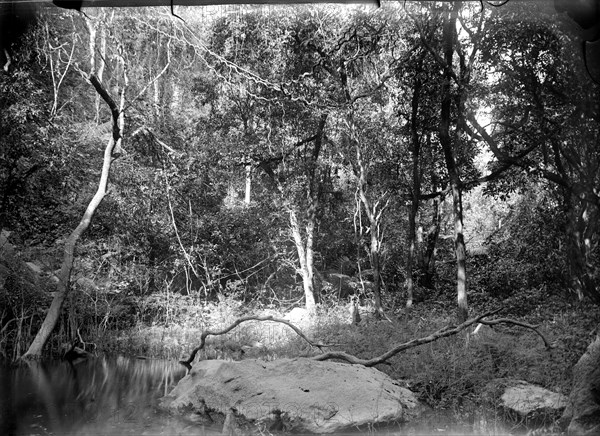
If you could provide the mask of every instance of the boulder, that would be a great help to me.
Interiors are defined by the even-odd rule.
[[[499,392],[499,404],[506,413],[508,417],[529,428],[533,428],[553,424],[560,416],[567,405],[567,399],[564,395],[549,390],[540,386],[535,385],[522,380],[506,379],[499,379],[492,382],[496,391]]]
[[[414,394],[383,373],[373,368],[326,361],[321,362],[306,358],[296,358],[271,361],[247,360],[237,362],[217,360],[206,360],[196,363],[188,375],[181,380],[171,393],[161,400],[161,407],[179,415],[183,415],[197,422],[222,422],[226,416],[228,425],[223,430],[230,434],[233,413],[236,421],[235,428],[244,428],[244,433],[255,431],[280,431],[298,433],[330,433],[365,427],[408,422],[418,416],[422,409]]]
[[[573,368],[573,386],[569,398],[568,405],[563,415],[562,420],[564,426],[567,427],[567,434],[579,436],[588,435],[600,435],[600,331],[595,340],[588,347],[586,351]]]

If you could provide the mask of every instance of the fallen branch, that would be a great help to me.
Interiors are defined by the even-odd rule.
[[[211,330],[206,330],[202,332],[200,339],[200,345],[192,350],[188,359],[179,361],[179,363],[186,367],[189,371],[191,368],[191,362],[193,362],[198,352],[204,348],[206,344],[206,338],[209,336],[217,336],[226,334],[242,323],[249,321],[271,321],[281,323],[286,325],[296,332],[299,336],[307,342],[310,346],[318,348],[321,350],[325,347],[329,347],[330,345],[320,343],[316,343],[307,338],[305,334],[296,326],[286,320],[278,318],[269,315],[267,316],[248,316],[240,318],[235,321],[229,326],[222,330],[217,331]]]
[[[530,329],[537,333],[542,339],[547,349],[552,349],[556,347],[555,345],[550,343],[547,339],[538,329],[539,325],[533,325],[519,321],[514,320],[506,318],[499,318],[501,319],[487,320],[482,320],[478,323],[490,326],[495,325],[502,323],[511,324],[519,326]]]
[[[470,326],[476,323],[480,323],[483,319],[499,312],[502,309],[500,308],[485,313],[477,317],[468,320],[457,326],[447,326],[427,336],[421,338],[413,339],[409,341],[398,345],[381,355],[371,359],[361,359],[347,353],[335,351],[326,353],[313,357],[314,360],[322,361],[332,359],[340,359],[352,364],[358,364],[366,367],[370,367],[387,362],[392,357],[402,351],[438,340],[443,337],[447,337],[456,334]]]
[[[389,364],[388,360],[403,351],[412,348],[432,342],[444,337],[448,337],[456,334],[475,324],[494,325],[505,323],[519,326],[533,330],[542,338],[547,349],[555,348],[538,329],[538,326],[507,318],[501,318],[489,320],[484,319],[499,313],[503,308],[498,308],[468,320],[456,326],[451,325],[446,326],[427,336],[414,339],[396,346],[379,356],[369,359],[362,359],[342,351],[330,351],[310,358],[314,360],[321,361],[333,359],[343,360],[351,364],[356,364],[370,367],[380,364]],[[320,343],[316,343],[307,338],[300,329],[288,321],[270,316],[248,316],[239,319],[223,330],[219,331],[206,330],[201,335],[200,345],[192,351],[188,359],[178,362],[191,371],[191,362],[195,359],[197,352],[204,348],[208,335],[224,335],[242,323],[250,320],[263,321],[272,321],[282,323],[291,328],[310,345],[320,349],[332,346]]]

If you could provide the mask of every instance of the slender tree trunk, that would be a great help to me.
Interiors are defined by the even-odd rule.
[[[299,260],[301,277],[303,282],[303,287],[305,298],[305,307],[310,311],[315,311],[316,303],[314,280],[314,259],[313,244],[314,236],[312,235],[315,226],[307,225],[306,232],[306,243],[304,243],[300,226],[298,222],[297,214],[295,210],[289,210],[290,220],[290,225]]]
[[[307,276],[308,282],[311,283],[312,299],[315,303],[319,302],[319,297],[320,289],[315,280],[316,272],[314,265],[314,245],[316,225],[316,199],[314,199],[309,206],[306,229],[306,266],[308,275]],[[314,303],[312,303],[312,309],[314,309]]]
[[[414,285],[413,274],[413,269],[415,253],[416,223],[416,210],[415,212],[414,201],[409,211],[409,220],[408,243],[408,249],[406,263],[406,308],[410,309],[413,304]]]
[[[307,226],[307,241],[306,245],[304,244],[296,211],[292,207],[289,211],[290,225],[298,256],[300,265],[300,272],[302,277],[306,309],[309,311],[314,311],[316,306],[316,301],[314,292],[313,271],[313,249],[312,244],[313,238],[310,234],[310,229],[314,230],[314,227]]]
[[[383,314],[383,311],[381,297],[381,284],[380,261],[379,239],[376,231],[372,225],[371,230],[370,258],[370,262],[373,274],[373,286],[375,310],[377,314]]]
[[[248,163],[245,167],[245,189],[244,204],[249,205],[251,201],[251,197],[252,175],[252,166]]]
[[[292,236],[296,247],[300,266],[300,271],[303,281],[306,308],[311,312],[315,312],[318,295],[315,289],[314,248],[317,214],[319,202],[317,165],[320,154],[327,114],[322,114],[320,120],[314,140],[314,148],[310,156],[308,156],[304,170],[308,180],[307,193],[307,208],[305,236],[304,240],[298,217],[297,208],[293,205],[289,205],[288,209]],[[267,165],[264,169],[277,187],[281,194],[285,196],[283,186]],[[289,201],[284,198],[284,203]]]
[[[467,319],[468,313],[467,289],[466,252],[463,230],[463,217],[461,183],[457,165],[455,160],[452,139],[450,131],[452,95],[451,85],[452,81],[451,69],[453,64],[454,46],[456,39],[456,25],[458,12],[462,6],[462,2],[455,2],[451,9],[445,13],[443,28],[443,39],[445,67],[441,93],[442,97],[439,133],[440,141],[444,154],[447,169],[450,181],[453,203],[453,211],[455,246],[455,252],[457,264],[457,300],[458,306],[457,313],[458,321],[463,322]]]
[[[314,245],[317,215],[317,211],[319,203],[318,180],[318,173],[317,166],[322,146],[322,141],[327,118],[327,114],[322,114],[319,123],[316,134],[313,151],[307,163],[306,172],[308,177],[306,227],[305,231],[306,235],[306,240],[303,245],[300,229],[295,209],[291,208],[290,213],[290,221],[292,228],[292,232],[300,260],[301,272],[302,273],[306,307],[309,312],[314,312],[320,291],[315,284],[314,253]]]
[[[437,242],[440,230],[440,202],[436,197],[433,201],[432,206],[433,214],[430,226],[425,237],[424,250],[422,258],[422,262],[420,267],[422,280],[421,284],[428,289],[434,289],[435,265],[435,258]]]
[[[420,150],[420,140],[418,132],[418,113],[421,85],[421,81],[415,80],[412,99],[411,126],[412,158],[412,176],[413,180],[412,199],[411,206],[409,210],[408,248],[406,264],[406,293],[407,295],[406,306],[409,310],[413,304],[414,285],[413,274],[413,269],[415,256],[416,236],[416,218],[418,213],[421,193]]]
[[[386,206],[382,206],[378,209],[378,202],[372,206],[366,192],[367,178],[367,171],[364,165],[360,145],[356,141],[356,166],[355,171],[358,178],[358,188],[359,198],[369,220],[370,236],[370,242],[369,259],[373,275],[373,289],[375,312],[377,316],[384,316],[381,297],[380,244],[381,246],[380,235],[380,228],[384,210]]]
[[[466,255],[466,249],[463,230],[462,201],[462,196],[459,185],[454,183],[452,187],[453,201],[454,230],[455,240],[455,249],[457,264],[457,303],[458,305],[457,314],[459,322],[464,322],[468,317],[467,286]]]
[[[109,106],[113,115],[113,134],[106,147],[104,153],[103,165],[100,179],[96,193],[90,202],[79,224],[66,240],[63,255],[63,260],[58,279],[57,290],[50,307],[40,328],[28,350],[21,358],[27,359],[37,359],[41,357],[42,350],[58,321],[62,307],[70,289],[70,278],[73,266],[75,245],[81,236],[89,226],[92,218],[106,193],[111,165],[114,157],[113,152],[120,149],[122,126],[122,116],[115,103],[95,76],[90,76],[89,80]]]

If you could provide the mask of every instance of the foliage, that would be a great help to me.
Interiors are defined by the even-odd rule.
[[[473,260],[479,259],[474,265],[474,288],[483,290],[496,298],[501,299],[512,296],[524,299],[526,294],[540,288],[566,296],[566,283],[564,273],[566,266],[561,247],[564,243],[564,216],[549,197],[542,192],[527,192],[512,209],[501,227],[492,234],[486,242],[487,253]],[[536,306],[539,300],[537,295],[529,304]],[[531,311],[531,306],[521,306],[524,311]],[[518,227],[520,236],[514,237],[514,232]]]
[[[89,43],[95,43],[95,66],[104,65],[103,82],[115,100],[123,90],[125,130],[124,152],[114,161],[109,191],[77,253],[70,295],[49,349],[53,353],[64,343],[81,338],[98,351],[176,358],[190,349],[202,328],[219,326],[249,311],[285,315],[303,296],[296,246],[290,235],[289,211],[297,211],[300,231],[314,224],[315,282],[330,274],[348,275],[354,284],[372,278],[371,234],[378,231],[384,306],[393,322],[371,320],[372,303],[361,294],[362,324],[350,326],[347,303],[325,286],[312,335],[360,357],[370,357],[396,344],[450,323],[456,277],[447,171],[439,139],[441,70],[436,54],[442,53],[442,17],[436,4],[388,5],[372,13],[358,8],[342,13],[335,7],[300,8],[294,15],[275,9],[263,14],[247,10],[183,24],[166,15],[140,10],[94,11],[88,18],[68,12],[46,17],[21,40],[10,71],[0,73],[0,227],[15,231],[16,257],[2,259],[0,343],[5,357],[17,358],[41,321],[62,243],[85,209],[98,175],[102,149],[110,136],[109,114],[80,74],[90,68]],[[586,345],[588,334],[598,320],[597,308],[587,302],[575,303],[573,277],[588,275],[593,286],[598,281],[598,116],[588,99],[575,62],[564,50],[570,36],[551,19],[514,20],[523,10],[466,6],[461,16],[455,71],[465,75],[450,86],[453,151],[458,163],[467,238],[470,303],[474,312],[502,305],[509,315],[540,324],[559,344],[549,356],[529,333],[498,330],[492,340],[469,344],[460,336],[407,352],[382,369],[415,389],[422,400],[461,419],[471,419],[490,378],[511,375],[567,392],[570,368]],[[313,353],[298,338],[268,326],[252,325],[231,339],[241,343],[264,342],[265,348],[248,347],[247,356],[267,359]],[[419,270],[423,285],[415,287],[415,310],[396,319],[407,271],[408,212],[417,184],[421,193],[415,219],[416,263],[423,268],[425,252],[430,249],[433,268]],[[21,261],[50,259],[38,283]],[[356,192],[360,183],[378,218],[371,224]],[[224,344],[216,343],[204,358],[223,356]],[[478,131],[473,119],[490,123]],[[417,147],[421,158],[413,172]]]

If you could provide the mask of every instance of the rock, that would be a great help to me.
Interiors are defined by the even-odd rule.
[[[188,375],[181,380],[171,393],[161,400],[161,406],[172,412],[189,416],[211,414],[208,419],[221,422],[227,417],[226,435],[244,427],[239,419],[256,431],[281,431],[299,433],[330,433],[380,424],[405,423],[418,416],[422,409],[413,393],[376,369],[327,361],[321,362],[304,358],[269,361],[249,360],[238,362],[215,360],[207,360],[196,363]],[[231,426],[234,410],[237,425]]]
[[[569,398],[568,405],[561,420],[567,429],[567,434],[580,436],[595,435],[600,435],[600,331],[595,340],[588,346],[586,351],[573,368],[573,386]]]
[[[542,387],[531,384],[524,381],[515,380],[513,385],[507,386],[505,391],[501,398],[503,406],[514,411],[523,417],[527,417],[536,412],[551,410],[550,411],[564,410],[567,404],[565,396],[551,391]]]
[[[504,379],[500,379],[492,382],[496,389],[500,389],[500,405],[508,414],[508,416],[530,428],[538,427],[554,423],[562,413],[567,405],[567,399],[564,395],[553,392],[540,386],[534,385],[522,380]]]

